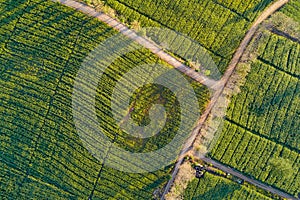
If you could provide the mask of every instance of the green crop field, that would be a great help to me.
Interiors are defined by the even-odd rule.
[[[200,200],[204,199],[211,200],[209,199],[224,200],[226,199],[231,200],[265,200],[272,199],[254,190],[243,185],[239,185],[239,184],[228,179],[210,174],[211,173],[206,173],[203,178],[199,179],[194,179],[189,183],[187,188],[184,194],[184,200]]]
[[[38,0],[0,0],[0,91],[0,199],[87,199],[91,194],[96,199],[151,199],[154,191],[168,180],[171,166],[165,168],[158,171],[141,174],[134,174],[122,172],[103,166],[83,145],[76,131],[72,115],[72,94],[74,79],[84,58],[97,46],[103,41],[117,32],[98,21],[76,11],[50,1]],[[138,65],[150,63],[163,63],[148,50],[142,49],[128,53],[114,61],[106,72],[103,79],[99,84],[97,98],[97,116],[108,125],[103,127],[108,137],[123,148],[138,152],[148,151],[159,148],[164,145],[172,138],[177,126],[178,110],[177,102],[171,92],[158,86],[147,86],[137,91],[135,103],[137,108],[132,115],[142,124],[146,119],[141,115],[149,109],[145,104],[159,103],[165,105],[169,117],[166,129],[162,134],[149,140],[137,141],[115,130],[115,124],[109,123],[111,116],[106,113],[109,105],[107,101],[109,93],[103,91],[111,91],[113,86],[122,74]],[[190,81],[198,96],[200,107],[202,110],[208,98],[208,92],[201,84]],[[157,97],[157,93],[165,95]]]
[[[83,101],[96,103],[94,110],[83,110],[83,115],[96,112],[96,120],[87,115],[84,124],[88,126],[90,121],[96,122],[112,144],[109,148],[105,149],[98,148],[103,160],[98,160],[93,152],[87,148],[79,134],[74,122],[73,97],[75,79],[87,56],[103,42],[115,35],[117,31],[101,22],[80,12],[49,0],[0,0],[0,176],[0,199],[152,199],[170,178],[174,163],[154,172],[142,173],[128,173],[121,171],[127,166],[119,165],[121,170],[113,169],[104,164],[109,159],[118,157],[140,169],[142,164],[152,165],[150,158],[141,163],[127,160],[121,155],[115,155],[110,147],[115,145],[132,153],[146,153],[160,149],[168,144],[176,135],[182,117],[180,101],[171,90],[159,84],[147,84],[133,92],[129,104],[128,113],[137,124],[143,126],[149,124],[151,107],[156,104],[162,105],[166,112],[166,122],[159,134],[148,138],[136,138],[120,128],[120,124],[114,118],[111,106],[116,85],[122,80],[122,86],[126,89],[134,85],[131,79],[121,80],[124,75],[136,67],[146,64],[162,64],[172,68],[148,50],[136,44],[139,48],[116,58],[105,70],[98,84],[95,97],[91,96],[91,82],[82,80]],[[264,29],[256,43],[255,58],[251,63],[251,70],[240,93],[232,97],[226,116],[221,135],[209,154],[210,157],[241,172],[246,175],[295,196],[300,195],[300,104],[300,45],[296,37],[287,33],[280,36]],[[275,0],[201,0],[182,0],[178,1],[164,0],[98,0],[115,10],[119,20],[132,26],[167,28],[187,36],[194,40],[207,50],[223,74],[241,41],[257,16]],[[193,179],[184,193],[184,199],[271,199],[252,188],[206,172],[202,179]],[[194,61],[202,61],[197,55],[203,50],[182,35],[175,38],[170,46],[185,49],[187,66]],[[199,113],[203,112],[211,95],[206,87],[184,75],[194,90],[199,104]],[[292,0],[280,11],[299,23],[300,0]],[[119,94],[118,100],[122,101],[128,94]],[[137,77],[146,83],[148,78],[141,76]],[[153,70],[149,74],[154,75],[159,72]],[[89,3],[93,0],[77,0]],[[173,51],[175,56],[184,57]],[[94,134],[92,128],[88,134]],[[170,50],[161,43],[165,50]],[[162,157],[168,157],[163,152]],[[109,47],[102,45],[104,49]],[[98,142],[97,138],[91,138]]]
[[[270,4],[273,0],[251,0],[247,1],[225,0],[203,0],[199,1],[193,0],[183,0],[177,1],[169,0],[165,1],[141,0],[104,0],[105,4],[108,5],[116,11],[120,19],[129,22],[138,21],[142,27],[165,27],[182,33],[192,38],[209,51],[215,62],[218,66],[220,71],[224,72],[232,56],[246,32],[258,14]],[[86,3],[93,2],[90,0],[82,0]],[[185,41],[180,41],[183,45]]]
[[[259,45],[257,48],[258,57],[251,63],[251,70],[247,77],[247,81],[241,89],[241,93],[233,97],[226,116],[225,126],[221,135],[215,146],[210,154],[213,158],[231,166],[248,175],[278,188],[291,194],[296,195],[300,192],[300,134],[298,126],[300,122],[299,114],[300,112],[300,81],[299,83],[300,71],[299,67],[300,59],[299,55],[300,49],[300,44],[278,35],[265,31],[259,41]]]
[[[292,18],[298,22],[300,23],[300,1],[296,0],[291,0],[288,4],[281,9],[282,12],[288,16]]]
[[[252,71],[248,77],[248,82],[242,89],[242,93],[234,97],[231,105],[228,111],[227,118],[232,121],[252,131],[262,135],[274,141],[279,142],[295,149],[300,149],[300,138],[299,131],[296,126],[300,121],[298,114],[300,110],[298,106],[300,102],[299,95],[299,77],[300,73],[299,64],[300,60],[299,58],[300,46],[299,44],[274,34],[268,34],[261,43],[257,60],[252,66]]]

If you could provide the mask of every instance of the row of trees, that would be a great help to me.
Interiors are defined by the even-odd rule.
[[[253,53],[257,56],[257,59],[250,61],[251,69],[246,81],[239,94],[233,96],[227,114],[227,118],[220,138],[210,154],[213,158],[233,167],[242,172],[257,179],[294,195],[299,194],[299,169],[300,165],[299,160],[299,131],[296,124],[299,123],[298,111],[299,97],[298,93],[299,89],[299,82],[297,64],[299,61],[298,56],[299,48],[298,44],[284,37],[276,35],[267,31],[263,31],[257,42],[257,47]]]
[[[138,21],[142,27],[165,27],[186,34],[217,56],[225,59],[220,61],[216,58],[215,62],[219,65],[220,71],[224,71],[231,57],[250,24],[246,19],[232,11],[219,4],[209,0],[199,2],[181,1],[179,6],[177,2],[172,1],[168,2],[140,1],[125,1],[107,0],[106,3],[111,7],[116,10],[119,15],[119,18],[125,22],[132,22],[134,19]]]
[[[298,112],[299,96],[297,92],[299,89],[298,78],[294,75],[295,71],[288,71],[297,68],[295,67],[284,67],[289,65],[288,63],[296,63],[299,59],[293,54],[294,50],[300,47],[296,45],[289,46],[287,42],[277,42],[281,40],[285,41],[285,38],[279,38],[273,34],[268,36],[270,38],[265,37],[261,45],[264,47],[265,51],[262,51],[262,47],[258,47],[258,59],[251,64],[251,71],[248,76],[245,84],[240,94],[233,97],[226,116],[231,120],[257,133],[265,136],[288,146],[292,148],[299,149],[299,136],[298,131],[295,125],[299,120],[297,113]],[[275,56],[271,56],[277,49],[280,53],[281,57],[276,59],[279,55]],[[277,63],[278,60],[282,60],[285,63]],[[288,48],[281,48],[281,46],[292,48],[287,51]],[[287,57],[289,58],[287,62]]]

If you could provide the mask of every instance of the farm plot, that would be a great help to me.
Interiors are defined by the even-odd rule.
[[[300,49],[300,45],[287,39],[274,34],[266,33],[266,38],[265,36],[258,51],[259,57],[253,62],[251,71],[247,78],[248,80],[243,88],[241,93],[233,98],[227,114],[228,119],[258,134],[260,134],[276,142],[279,142],[297,150],[300,149],[300,133],[297,126],[300,122],[299,116],[300,90],[299,79],[300,71],[299,67],[300,61],[299,55]]]
[[[281,145],[252,133],[236,125],[226,121],[223,135],[219,138],[218,142],[210,154],[215,159],[240,171],[249,176],[285,191],[296,196],[299,191],[300,180],[299,179],[300,171],[299,173],[300,165],[300,156],[298,152],[289,149]]]
[[[184,200],[208,199],[216,199],[221,200],[225,199],[236,200],[255,200],[259,199],[264,200],[272,199],[254,190],[243,185],[240,185],[237,183],[222,177],[216,176],[209,173],[206,173],[204,177],[200,179],[195,179],[190,182],[184,194]]]
[[[163,147],[173,139],[177,131],[181,115],[181,109],[180,104],[174,95],[172,91],[160,85],[147,85],[136,91],[131,100],[132,100],[129,107],[133,109],[130,114],[135,121],[140,125],[147,125],[149,122],[149,110],[153,104],[161,104],[166,108],[167,116],[166,123],[158,135],[148,138],[137,138],[129,135],[123,131],[118,130],[118,125],[114,122],[113,115],[110,108],[106,106],[112,101],[111,97],[115,86],[118,81],[124,73],[132,68],[128,63],[137,62],[141,59],[146,63],[150,63],[152,58],[152,62],[159,62],[154,56],[147,51],[144,51],[133,54],[128,54],[127,57],[118,59],[107,69],[107,73],[105,72],[99,84],[99,92],[97,96],[98,110],[98,117],[102,118],[106,116],[100,123],[102,127],[106,132],[107,136],[116,143],[130,151],[145,152],[153,151]],[[189,81],[195,92],[198,98],[200,110],[203,110],[208,98],[208,91],[198,83],[187,77],[185,78]],[[120,74],[115,73],[113,78],[111,75],[110,70],[116,71]],[[129,82],[121,83],[126,87],[130,84],[130,79]],[[117,130],[118,134],[117,138],[113,133]],[[151,73],[155,74],[157,72],[153,71]]]
[[[200,1],[192,0],[171,1],[171,0],[166,1],[118,0],[105,0],[104,2],[116,11],[120,19],[129,22],[138,21],[142,27],[163,27],[171,29],[184,34],[190,37],[201,44],[200,45],[207,49],[217,65],[218,65],[220,71],[224,72],[229,61],[256,15],[272,2],[269,0],[260,1],[256,0],[246,1],[238,1],[230,0],[225,2],[209,0]],[[182,41],[175,41],[184,45],[190,45]],[[83,0],[85,2],[89,2],[91,1]],[[229,3],[231,5],[227,7]]]
[[[132,174],[116,171],[105,167],[84,148],[75,128],[72,115],[72,94],[74,79],[83,60],[88,54],[92,50],[103,41],[116,33],[109,27],[76,11],[50,1],[34,0],[5,1],[1,0],[0,57],[0,114],[0,139],[1,145],[0,150],[1,180],[0,189],[2,198],[17,198],[80,199],[86,199],[93,193],[94,199],[123,198],[134,199],[138,196],[143,199],[150,199],[154,190],[166,181],[169,176],[170,166],[152,173]],[[108,83],[116,81],[116,77],[121,75],[118,69],[124,72],[138,65],[150,63],[162,63],[155,56],[145,49],[129,52],[110,66],[113,70],[105,72],[109,81],[105,87],[98,87],[102,89],[111,88]],[[119,137],[116,142],[125,149],[130,149],[134,151],[148,151],[163,146],[168,139],[172,137],[172,130],[176,130],[176,114],[174,118],[170,118],[170,124],[162,135],[151,140],[140,143],[132,139]],[[197,83],[190,81],[199,97],[199,107],[203,108],[208,96],[206,89]],[[163,97],[153,100],[171,108],[177,102],[170,92],[166,90]],[[144,98],[137,99],[137,105],[143,105],[143,101],[147,102],[153,95],[159,88],[150,85],[149,88],[142,88],[140,92],[147,91]],[[138,120],[145,120],[141,115],[149,108],[142,107],[134,113]],[[110,120],[109,116],[101,115],[102,110],[99,105],[98,117],[102,120]],[[98,105],[108,103],[103,101],[103,92],[99,91],[98,96]],[[112,127],[105,127],[107,133],[119,135]],[[169,117],[178,110],[169,109]]]
[[[296,196],[298,195],[300,182],[299,177],[299,173],[300,165],[299,160],[300,156],[299,151],[300,147],[299,116],[299,104],[300,100],[299,91],[299,49],[300,45],[285,38],[266,31],[261,38],[257,49],[258,57],[251,63],[251,70],[248,75],[246,83],[241,89],[242,92],[233,97],[226,116],[226,122],[221,135],[210,154],[211,157],[237,169],[246,174]]]

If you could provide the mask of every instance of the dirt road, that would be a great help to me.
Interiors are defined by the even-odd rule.
[[[214,165],[213,166],[225,172],[235,176],[241,179],[258,187],[270,192],[274,194],[276,194],[286,199],[297,200],[297,198],[288,194],[285,193],[277,189],[262,183],[258,181],[248,177],[237,171],[218,162],[209,158],[203,158],[202,160],[206,162],[206,163],[210,163]]]
[[[99,12],[92,8],[84,4],[77,2],[73,0],[52,0],[73,8],[87,14],[88,15],[96,18],[118,31],[127,37],[130,38],[140,44],[177,69],[182,72],[204,85],[208,86],[210,88],[214,87],[216,90],[212,97],[210,102],[207,107],[205,111],[198,122],[196,127],[189,138],[186,142],[180,154],[172,175],[172,177],[165,187],[164,196],[169,190],[174,180],[185,155],[193,146],[195,140],[199,134],[200,130],[210,114],[212,109],[215,105],[219,98],[222,94],[228,82],[243,54],[246,48],[253,37],[259,25],[272,14],[288,2],[288,0],[279,0],[275,2],[264,11],[261,14],[256,20],[246,34],[243,40],[240,44],[233,57],[226,71],[220,81],[216,82],[207,78],[201,75],[185,65],[169,54],[163,51],[159,46],[155,44],[151,41],[140,36],[135,33],[135,31],[131,30],[125,25],[103,13]],[[227,167],[223,165],[219,167]]]
[[[163,49],[153,42],[143,37],[138,35],[135,31],[128,28],[128,27],[117,20],[101,12],[97,12],[95,9],[84,4],[73,0],[51,0],[55,2],[59,2],[62,4],[80,11],[88,15],[96,18],[105,23],[109,26],[113,28],[121,33],[125,36],[131,39],[141,45],[145,48],[149,49],[152,53],[156,54],[160,59],[166,62],[175,68],[193,79],[210,88],[216,85],[216,81],[210,79],[196,72],[192,69],[184,64],[174,57],[167,53],[163,51]]]
[[[231,76],[236,69],[237,65],[251,40],[253,37],[260,24],[280,8],[286,4],[290,0],[278,0],[270,6],[258,17],[249,30],[240,44],[233,57],[226,71],[221,79],[217,84],[216,90],[212,97],[210,102],[206,108],[205,112],[202,115],[198,123],[198,125],[194,130],[190,137],[187,141],[181,153],[173,171],[172,176],[165,188],[163,195],[163,198],[167,194],[171,187],[171,186],[175,179],[177,173],[185,155],[188,151],[192,149],[193,144],[197,137],[200,137],[199,133],[204,123],[207,119],[213,108],[222,94]]]

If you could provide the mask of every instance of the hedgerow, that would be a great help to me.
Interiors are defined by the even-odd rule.
[[[297,196],[299,192],[300,178],[299,180],[300,159],[300,137],[298,125],[299,123],[299,104],[300,100],[299,91],[299,54],[300,44],[285,37],[274,34],[268,31],[263,31],[256,49],[257,58],[251,61],[251,70],[247,77],[247,80],[238,95],[233,96],[228,110],[226,116],[225,123],[220,137],[209,155],[223,163],[233,167],[249,176],[280,189],[286,192]]]
[[[103,0],[101,5],[109,6],[116,11],[117,15],[121,21],[125,21],[129,24],[134,21],[138,21],[141,27],[157,27],[168,28],[186,35],[190,37],[196,41],[210,53],[221,72],[224,72],[231,58],[246,32],[258,14],[270,4],[273,0],[260,0],[242,1],[228,0],[224,1],[218,0],[203,0],[205,1],[188,0],[174,1],[170,0],[166,1],[136,0]],[[97,5],[99,1],[95,1],[81,0],[87,3],[93,3]]]

